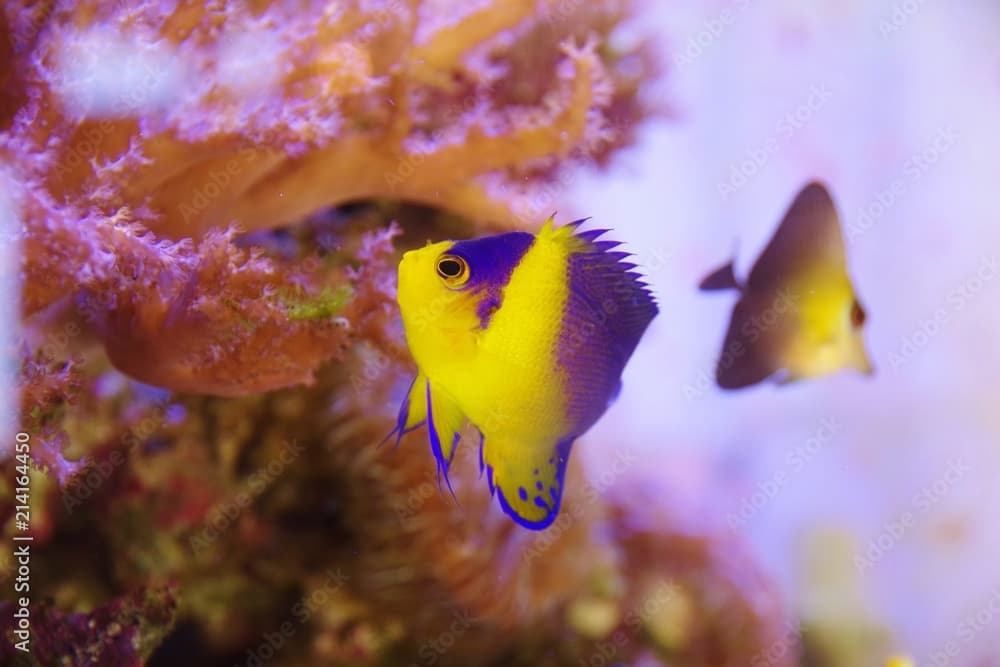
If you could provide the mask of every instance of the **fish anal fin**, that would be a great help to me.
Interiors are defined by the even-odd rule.
[[[704,291],[712,291],[730,289],[740,289],[735,276],[733,262],[731,259],[728,263],[712,272],[703,279],[699,285],[699,290]]]
[[[772,376],[781,369],[779,352],[781,348],[781,338],[784,333],[783,323],[777,320],[771,321],[769,326],[749,301],[744,296],[735,306],[716,369],[716,382],[722,389],[738,389],[756,384]]]
[[[566,438],[553,444],[543,445],[506,440],[501,437],[486,435],[484,447],[484,457],[491,489],[495,489],[502,510],[521,526],[533,530],[543,530],[554,522],[560,510],[564,484],[564,478],[573,439]]]

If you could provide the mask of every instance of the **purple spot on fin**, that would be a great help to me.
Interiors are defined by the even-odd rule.
[[[522,501],[526,501],[528,497],[527,491],[526,491],[524,487],[519,487],[518,491],[519,497],[520,497]]]
[[[558,515],[561,503],[561,495],[560,490],[565,476],[566,466],[573,442],[573,435],[554,443],[554,456],[550,458],[551,464],[555,466],[554,474],[556,487],[550,487],[551,504],[547,503],[541,496],[534,496],[533,503],[536,506],[545,510],[544,514],[539,520],[532,520],[521,515],[508,503],[502,486],[496,486],[497,496],[502,509],[508,515],[519,525],[530,530],[540,530],[544,529],[553,523]],[[491,493],[494,489],[492,481],[492,473],[490,473]],[[517,493],[521,493],[520,487]]]

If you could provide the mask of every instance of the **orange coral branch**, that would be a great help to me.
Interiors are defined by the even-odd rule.
[[[508,0],[488,5],[463,17],[457,22],[435,32],[426,44],[414,48],[409,57],[410,63],[409,74],[425,84],[448,85],[448,72],[457,67],[461,57],[472,48],[503,31],[515,27],[531,16],[537,5],[536,0]]]

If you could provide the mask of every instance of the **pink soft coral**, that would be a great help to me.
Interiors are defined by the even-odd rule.
[[[545,2],[484,3],[453,20],[422,2],[314,4],[275,2],[213,8],[193,1],[168,11],[159,3],[62,3],[7,7],[0,46],[12,54],[13,67],[0,73],[17,86],[4,102],[21,103],[0,135],[0,152],[11,165],[3,178],[25,227],[25,278],[23,311],[28,317],[70,297],[104,344],[115,366],[146,382],[181,391],[223,394],[251,393],[309,381],[316,367],[337,354],[366,316],[384,305],[382,281],[391,275],[387,244],[379,253],[362,284],[349,268],[363,256],[309,275],[293,263],[280,264],[234,246],[235,232],[287,225],[328,206],[381,197],[429,204],[476,220],[510,223],[518,199],[528,193],[523,174],[544,175],[574,150],[599,154],[617,141],[606,111],[635,96],[635,77],[617,69],[618,58],[601,41],[625,14],[624,8],[581,11],[579,20],[550,13]],[[528,89],[517,91],[503,83],[503,72],[521,71],[525,53],[534,53],[539,64]]]

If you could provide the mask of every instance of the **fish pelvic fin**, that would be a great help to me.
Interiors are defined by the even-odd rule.
[[[439,385],[427,380],[425,384],[425,402],[429,435],[432,452],[437,463],[438,480],[439,486],[443,476],[450,493],[454,496],[448,475],[449,469],[461,437],[461,433],[466,421],[466,417],[450,394]]]
[[[739,285],[735,277],[733,261],[731,259],[729,262],[707,275],[699,284],[699,290],[704,291],[713,291],[731,289],[739,289]]]
[[[566,469],[573,440],[572,436],[544,445],[527,443],[497,435],[487,435],[484,442],[483,455],[491,492],[496,494],[502,510],[521,526],[531,530],[543,530],[554,522],[560,510]]]
[[[417,428],[425,423],[427,417],[426,400],[424,396],[424,390],[427,380],[422,374],[418,374],[411,384],[400,406],[395,427],[379,444],[379,447],[395,435],[396,439],[394,447],[398,446],[403,435]]]

